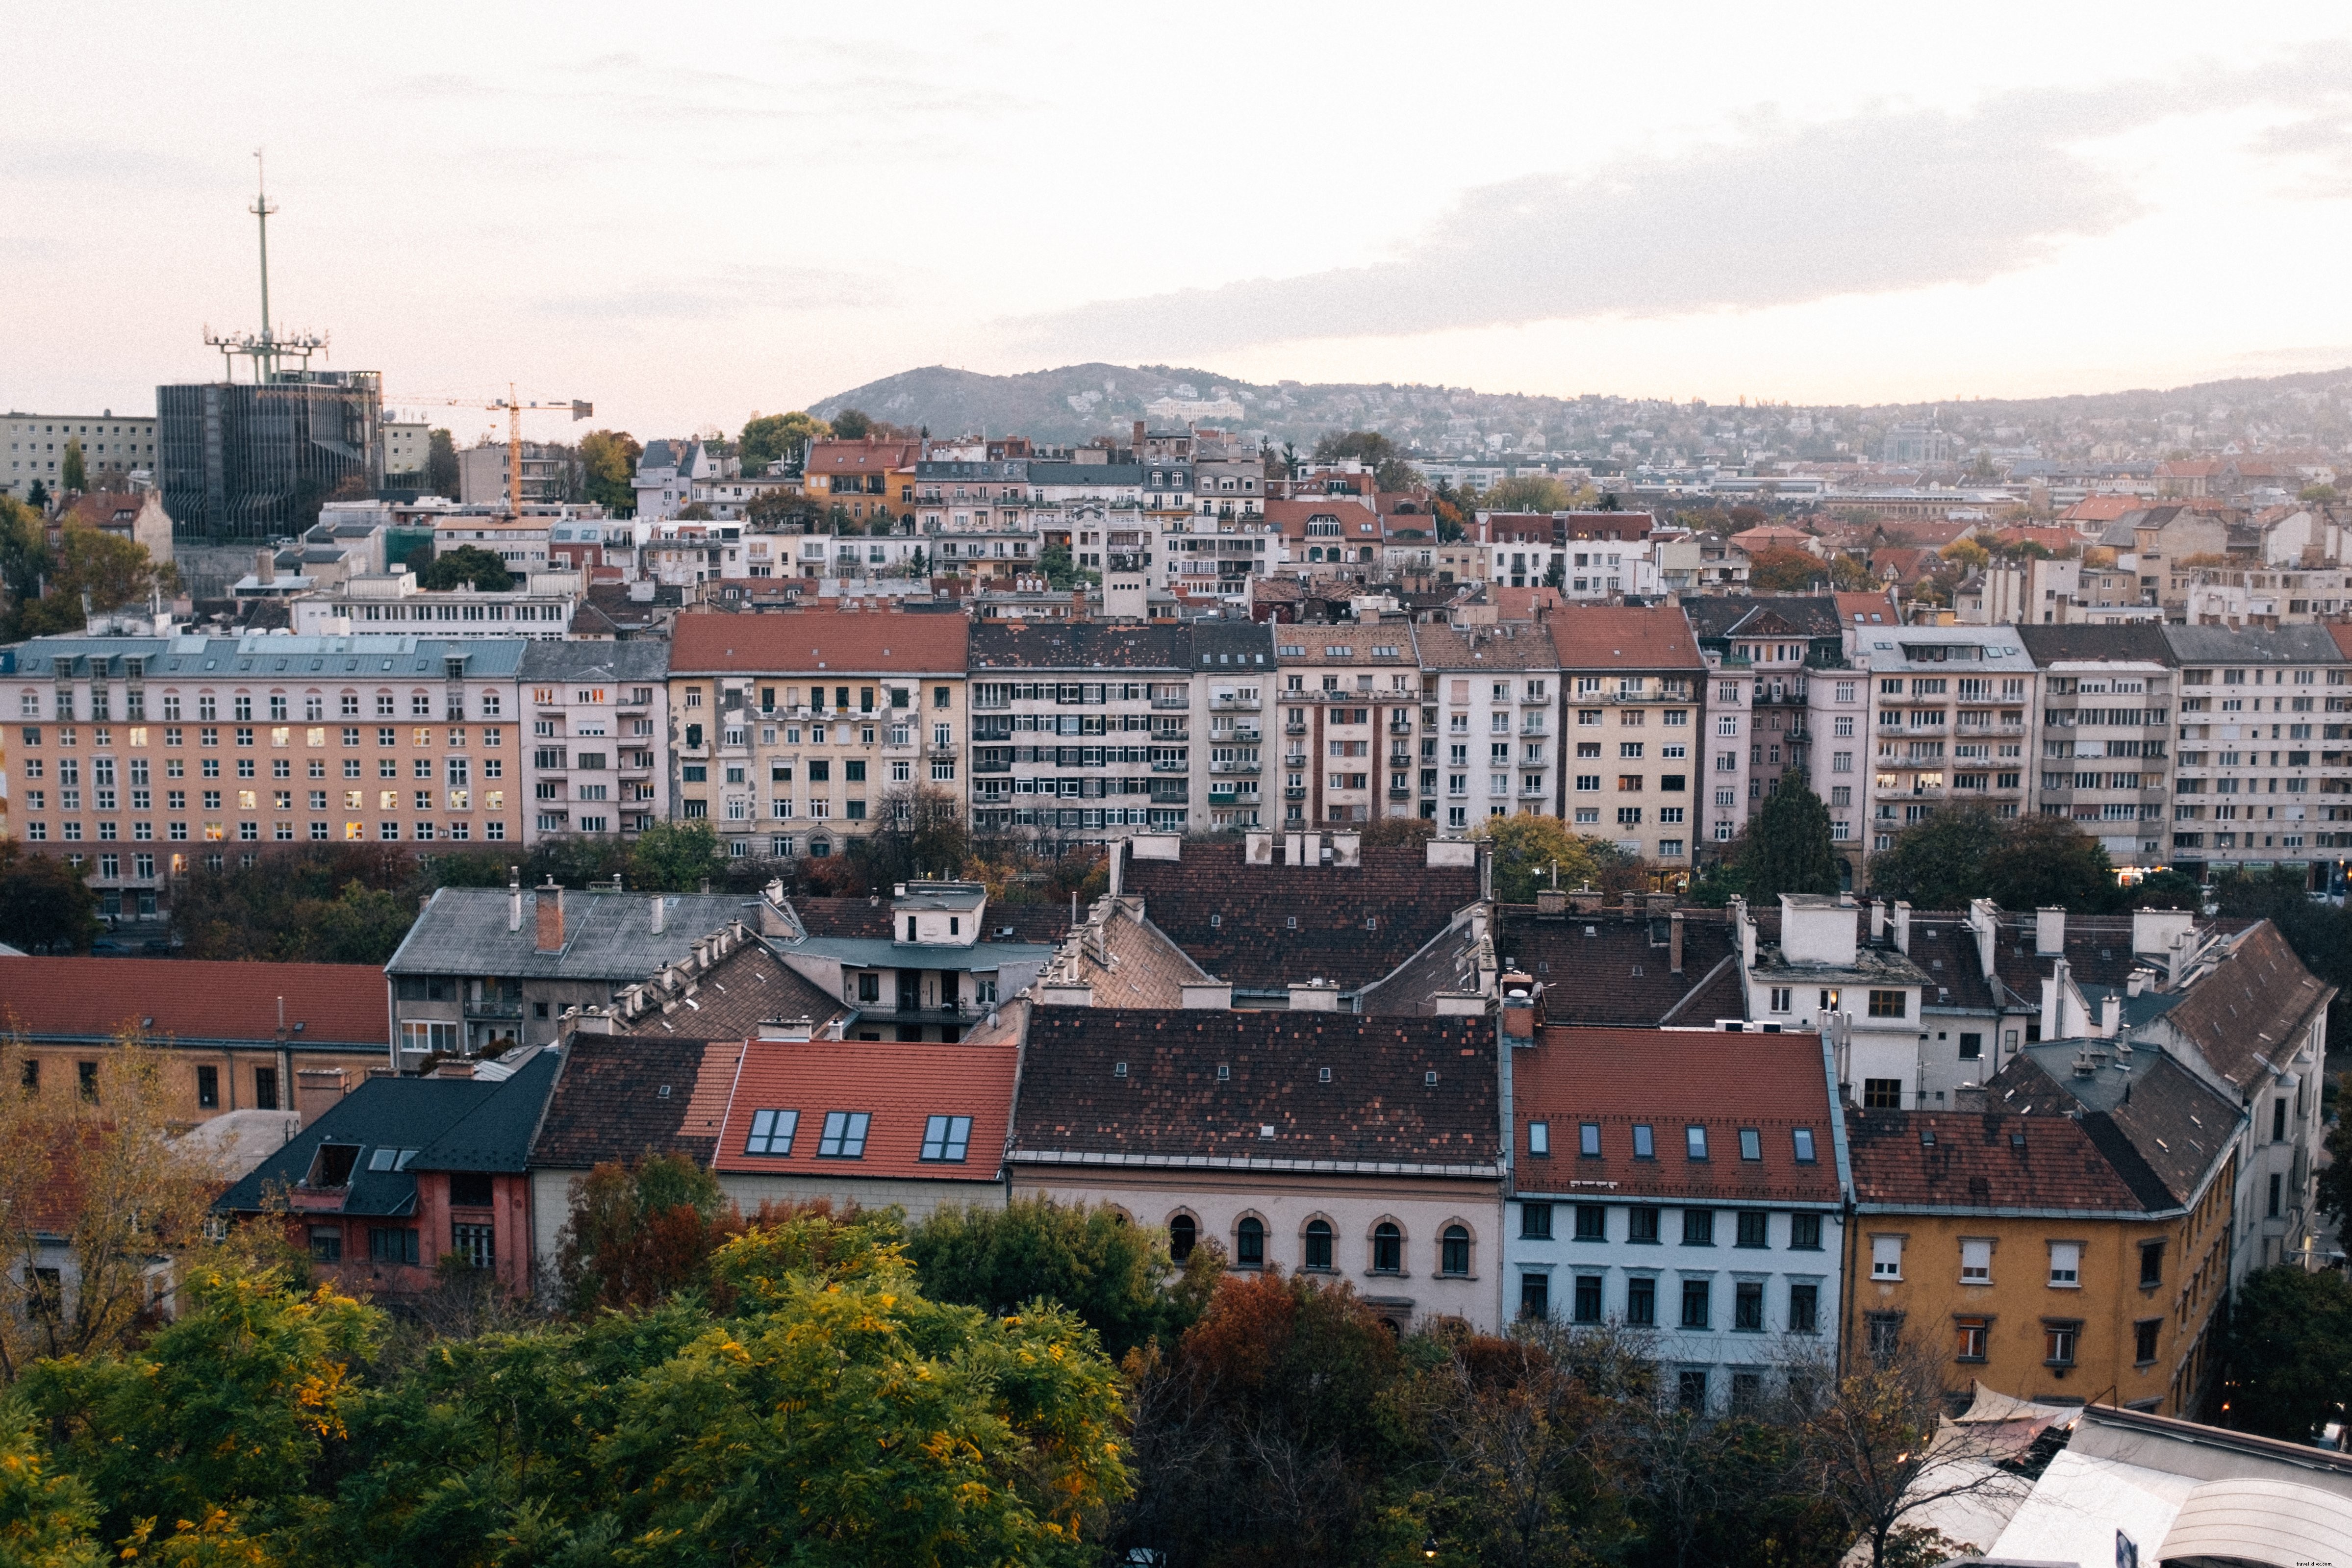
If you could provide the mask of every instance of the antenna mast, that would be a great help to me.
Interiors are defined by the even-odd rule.
[[[256,383],[279,380],[281,361],[299,361],[300,371],[307,373],[310,356],[326,349],[326,340],[318,334],[302,331],[279,340],[274,333],[270,321],[267,242],[267,218],[279,210],[267,199],[263,152],[257,148],[257,198],[247,210],[257,217],[259,245],[261,322],[260,332],[215,335],[205,330],[205,342],[223,353],[228,379],[234,380],[234,361],[240,356],[253,361]]]

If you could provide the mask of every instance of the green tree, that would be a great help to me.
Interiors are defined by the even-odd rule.
[[[1537,890],[1553,886],[1556,865],[1558,887],[1570,889],[1599,879],[1602,868],[1592,840],[1573,835],[1559,817],[1536,813],[1489,818],[1479,824],[1474,836],[1490,844],[1494,897],[1506,903],[1532,903]]]
[[[2312,1442],[2324,1424],[2344,1420],[2347,1396],[2352,1394],[2352,1286],[2340,1272],[2312,1272],[2292,1264],[2255,1270],[2241,1284],[2231,1310],[2224,1376],[2227,1392],[2226,1426],[2297,1444]]]
[[[1401,491],[1418,488],[1424,482],[1422,475],[1408,463],[1391,440],[1378,431],[1360,430],[1346,432],[1328,432],[1316,443],[1315,458],[1316,462],[1359,461],[1373,471],[1376,489],[1385,491]]]
[[[1839,552],[1831,557],[1828,564],[1832,588],[1841,592],[1870,592],[1878,585],[1875,579],[1872,576],[1866,558],[1853,552]]]
[[[27,493],[27,503],[37,510],[45,512],[52,498],[44,480],[37,479],[32,481]]]
[[[1169,1264],[1163,1233],[1136,1226],[1110,1207],[1066,1205],[1043,1197],[1014,1199],[1003,1208],[943,1207],[908,1233],[908,1250],[924,1291],[936,1300],[976,1306],[996,1316],[1011,1316],[1039,1297],[1070,1309],[1093,1330],[1114,1358],[1157,1336],[1171,1341],[1197,1317],[1206,1289],[1199,1279],[1188,1291],[1171,1288],[1185,1278]],[[1208,1248],[1194,1249],[1205,1267],[1214,1257]]]
[[[2337,489],[2330,483],[2315,483],[2305,487],[2299,492],[2298,499],[2305,502],[2332,503],[2340,499]]]
[[[1907,900],[1916,909],[1949,910],[1965,909],[1970,900],[1986,895],[1988,885],[1981,868],[2001,839],[2001,823],[1984,806],[1971,805],[1944,807],[1898,834],[1892,847],[1872,858],[1869,868],[1872,893],[1891,900]]]
[[[571,1213],[558,1237],[558,1272],[566,1305],[575,1313],[585,1314],[599,1309],[649,1309],[684,1289],[707,1288],[710,1255],[742,1226],[713,1175],[684,1155],[648,1154],[632,1165],[601,1164],[572,1184]]]
[[[588,433],[580,442],[579,450],[585,474],[588,500],[602,504],[615,516],[633,516],[635,506],[634,477],[643,449],[642,444],[627,432],[601,429]]]
[[[1091,570],[1075,567],[1069,548],[1057,543],[1045,546],[1040,553],[1039,563],[1050,587],[1057,591],[1066,591],[1082,584],[1091,585],[1100,584],[1100,574]]]
[[[1506,512],[1545,513],[1567,510],[1572,502],[1570,489],[1559,479],[1544,475],[1518,475],[1500,480],[1482,495],[1480,504],[1483,510]]]
[[[862,440],[874,431],[874,421],[864,412],[855,409],[845,409],[835,415],[830,422],[833,437],[844,440]]]
[[[1785,772],[1745,834],[1738,870],[1747,899],[1756,904],[1776,907],[1780,894],[1833,894],[1841,890],[1840,862],[1833,850],[1828,809],[1800,772]]]
[[[88,489],[87,470],[82,447],[78,437],[70,437],[65,449],[61,476],[61,488],[67,492],[82,492]]]
[[[2022,910],[2057,905],[2077,912],[2105,912],[2121,906],[2124,899],[2105,846],[2063,817],[2037,814],[2020,816],[2005,824],[1999,841],[1986,857],[1981,870],[1988,894],[2005,909]]]
[[[425,473],[427,489],[432,493],[454,500],[460,492],[459,463],[452,432],[447,427],[435,427],[428,433],[428,450]]]
[[[630,885],[650,891],[694,891],[725,869],[716,834],[705,822],[656,823],[640,834],[630,854]]]
[[[74,626],[79,627],[81,601],[87,595],[91,610],[104,612],[143,602],[158,587],[169,589],[176,584],[177,576],[172,566],[153,563],[146,547],[126,537],[75,521],[65,525],[48,583],[48,597],[70,604]]]
[[[0,941],[31,952],[71,952],[86,951],[100,929],[96,910],[96,897],[84,879],[83,870],[51,858],[25,850],[16,840],[0,840]]]
[[[46,540],[45,521],[37,510],[0,492],[0,591],[5,593],[12,607],[15,603],[38,598],[44,576],[52,567]]]
[[[347,882],[334,900],[315,904],[305,923],[310,936],[307,957],[309,962],[378,965],[387,963],[414,923],[417,903],[397,892],[370,888],[356,879]]]
[[[0,1410],[0,1563],[8,1568],[94,1568],[115,1560],[92,1536],[100,1514],[88,1485],[71,1474],[58,1469],[35,1436],[33,1416],[19,1405]]]
[[[798,456],[810,441],[830,437],[834,427],[800,410],[785,414],[764,416],[755,415],[742,426],[738,453],[745,474],[763,472],[772,461]]]
[[[821,509],[815,501],[804,495],[796,495],[782,489],[765,489],[745,506],[744,514],[748,521],[766,528],[813,531],[821,520]]]
[[[496,553],[469,543],[440,553],[416,574],[418,586],[429,590],[445,591],[468,585],[484,592],[504,592],[513,586],[513,577],[504,561]]]
[[[1753,592],[1775,594],[1800,594],[1817,590],[1822,580],[1831,574],[1827,563],[1805,551],[1775,547],[1759,552],[1750,559],[1748,584]]]
[[[2202,907],[2204,889],[2195,878],[2171,868],[2165,868],[2144,877],[2128,889],[2129,901],[2135,908],[2198,910]]]

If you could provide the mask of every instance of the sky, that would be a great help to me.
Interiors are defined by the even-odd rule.
[[[59,68],[0,107],[0,405],[38,413],[152,412],[154,384],[218,374],[203,333],[257,327],[254,151],[267,150],[273,323],[331,333],[331,366],[382,371],[389,405],[426,408],[469,442],[492,418],[441,400],[589,399],[601,425],[651,437],[723,428],[924,363],[1003,373],[1093,360],[1185,364],[1234,379],[1441,383],[1496,391],[1848,403],[2088,392],[2352,364],[2352,5],[669,5],[131,6],[95,3],[12,16],[12,54]],[[104,90],[68,90],[80,61]]]

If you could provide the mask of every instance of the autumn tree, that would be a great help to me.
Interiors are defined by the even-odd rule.
[[[1602,867],[1593,840],[1576,836],[1557,816],[1525,812],[1515,816],[1490,817],[1479,824],[1473,835],[1491,846],[1494,897],[1506,903],[1532,903],[1538,889],[1555,886],[1570,889],[1600,879]]]
[[[419,588],[444,592],[468,585],[481,592],[504,592],[513,586],[514,578],[503,559],[492,552],[468,543],[439,553],[415,575]]]
[[[754,414],[740,430],[738,452],[745,474],[762,473],[772,462],[800,454],[810,441],[830,437],[834,427],[801,410],[784,414],[765,416]]]
[[[101,928],[96,911],[97,897],[85,881],[86,870],[55,858],[28,851],[15,840],[0,840],[0,942],[29,952],[71,952],[86,951]]]
[[[559,1235],[557,1270],[566,1305],[576,1314],[600,1309],[648,1309],[681,1290],[707,1284],[709,1257],[719,1246],[743,1227],[713,1175],[684,1155],[648,1154],[632,1164],[603,1163],[572,1183],[570,1214]]]
[[[1817,591],[1823,579],[1831,574],[1825,562],[1803,550],[1778,547],[1762,551],[1750,558],[1748,585],[1753,592],[1771,594],[1798,594]]]
[[[69,437],[65,449],[61,472],[61,488],[68,492],[81,492],[88,489],[87,468],[83,449],[78,437]]]
[[[579,443],[580,457],[584,468],[588,500],[601,504],[615,516],[631,516],[635,509],[634,476],[644,447],[628,432],[602,429],[588,433]]]

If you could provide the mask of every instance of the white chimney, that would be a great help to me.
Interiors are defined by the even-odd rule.
[[[509,884],[510,902],[509,929],[510,932],[520,932],[522,910],[522,899],[519,878],[519,867],[509,867],[510,879]]]
[[[1886,907],[1884,900],[1873,899],[1869,904],[1869,939],[1873,946],[1884,942],[1886,921]]]
[[[1894,940],[1896,950],[1907,956],[1910,933],[1911,907],[1907,901],[1898,900],[1894,906]]]
[[[2036,956],[2047,956],[2063,953],[2066,911],[2063,907],[2040,907],[2036,911]]]
[[[664,933],[666,923],[666,901],[663,895],[656,893],[652,896],[650,927],[651,932],[655,934]]]

